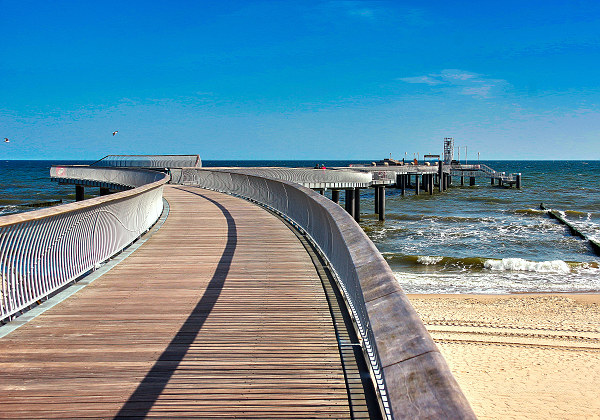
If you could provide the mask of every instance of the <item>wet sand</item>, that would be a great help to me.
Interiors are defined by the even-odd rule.
[[[409,295],[411,302],[424,321],[479,418],[484,419],[567,419],[600,418],[600,294],[517,294],[513,295]]]

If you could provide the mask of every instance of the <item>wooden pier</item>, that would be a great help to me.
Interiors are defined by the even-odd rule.
[[[372,175],[358,172],[271,168],[258,173],[245,169],[209,169],[170,166],[169,174],[140,167],[53,166],[49,172],[55,181],[82,187],[106,188],[119,191],[53,208],[3,217],[0,221],[0,362],[1,418],[127,418],[131,417],[240,418],[475,418],[472,410],[427,331],[407,299],[386,262],[356,222],[337,204],[310,189],[336,188],[352,192],[351,209],[360,214],[359,190],[372,184]],[[162,155],[133,163],[160,165],[178,160]]]
[[[354,380],[345,375],[331,312],[315,265],[294,233],[279,219],[257,206],[237,198],[192,187],[167,186],[164,193],[172,208],[164,226],[132,255],[87,287],[0,340],[0,390],[3,396],[0,406],[0,418],[109,418],[113,417],[258,418],[368,418],[369,412],[365,405],[351,407],[348,387]]]

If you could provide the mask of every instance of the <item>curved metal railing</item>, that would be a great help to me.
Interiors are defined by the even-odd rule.
[[[82,167],[52,167],[51,175],[61,177],[77,177],[81,179],[102,180],[102,173],[112,180],[127,180],[126,184],[137,188],[101,197],[36,211],[0,217],[0,320],[10,319],[15,314],[54,292],[95,267],[130,244],[153,225],[159,217],[163,209],[162,194],[163,185],[168,181],[168,175],[144,170],[126,170],[127,174],[121,179],[115,174],[115,170],[97,172],[93,169]]]
[[[349,170],[300,168],[285,168],[281,167],[259,168],[224,168],[210,168],[211,171],[234,173],[250,174],[258,177],[278,179],[297,183],[308,188],[331,188],[335,189],[354,188],[366,188],[372,183],[372,177],[370,173]],[[172,183],[183,183],[183,175],[186,168],[171,170]]]
[[[100,185],[107,184],[123,187],[120,189],[126,189],[138,187],[164,179],[166,174],[159,172],[150,170],[126,168],[101,167],[97,168],[88,166],[83,166],[73,165],[71,166],[52,166],[50,169],[50,176],[52,180],[64,183],[77,183],[85,181],[87,183]]]
[[[312,190],[289,181],[262,177],[241,170],[231,171],[189,168],[181,171],[181,183],[232,194],[255,201],[283,215],[307,234],[331,265],[356,325],[385,416],[389,418],[475,418],[474,414],[434,343],[380,253],[355,221],[341,207]]]
[[[202,163],[199,155],[109,155],[91,164],[90,166],[101,167],[116,167],[153,168],[162,169],[166,168],[195,167],[201,167]]]

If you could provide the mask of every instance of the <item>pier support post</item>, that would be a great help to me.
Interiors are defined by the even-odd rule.
[[[464,176],[461,176],[461,186],[464,186]]]
[[[417,173],[415,176],[415,195],[419,195],[420,193],[420,181],[419,176]]]
[[[318,191],[320,195],[324,195],[325,189],[318,189]]]
[[[385,190],[385,186],[382,186],[378,188],[380,189],[379,196],[379,210],[378,217],[379,221],[384,221],[385,219]]]
[[[429,182],[428,190],[430,195],[433,195],[434,191],[434,178],[433,174],[429,174],[431,175],[428,175],[428,184]]]
[[[475,177],[470,177],[470,186],[475,186]]]
[[[495,178],[491,177],[491,185],[494,186],[494,179]]]
[[[503,186],[503,182],[502,178],[499,178],[498,181],[498,186],[502,187]]]
[[[360,188],[355,188],[354,191],[354,219],[358,222],[360,222]]]
[[[339,196],[340,191],[336,189],[334,190],[332,190],[331,198],[333,202],[339,205]]]
[[[80,185],[76,185],[75,189],[76,201],[80,201],[84,200],[84,186]]]
[[[521,173],[517,173],[516,176],[516,187],[517,189],[521,189]]]
[[[345,208],[348,213],[353,217],[354,217],[354,189],[346,189],[345,192]]]
[[[400,181],[401,195],[403,196],[405,195],[406,183],[407,183],[406,181],[407,175],[405,174],[401,174],[400,177]]]
[[[444,175],[443,168],[443,163],[444,162],[440,161],[438,163],[438,172],[439,188],[439,192],[443,192],[444,190],[443,173]]]

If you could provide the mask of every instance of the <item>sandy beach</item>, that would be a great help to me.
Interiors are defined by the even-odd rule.
[[[482,419],[569,419],[600,418],[600,294],[517,294],[513,295],[408,295],[435,340],[478,417]]]

